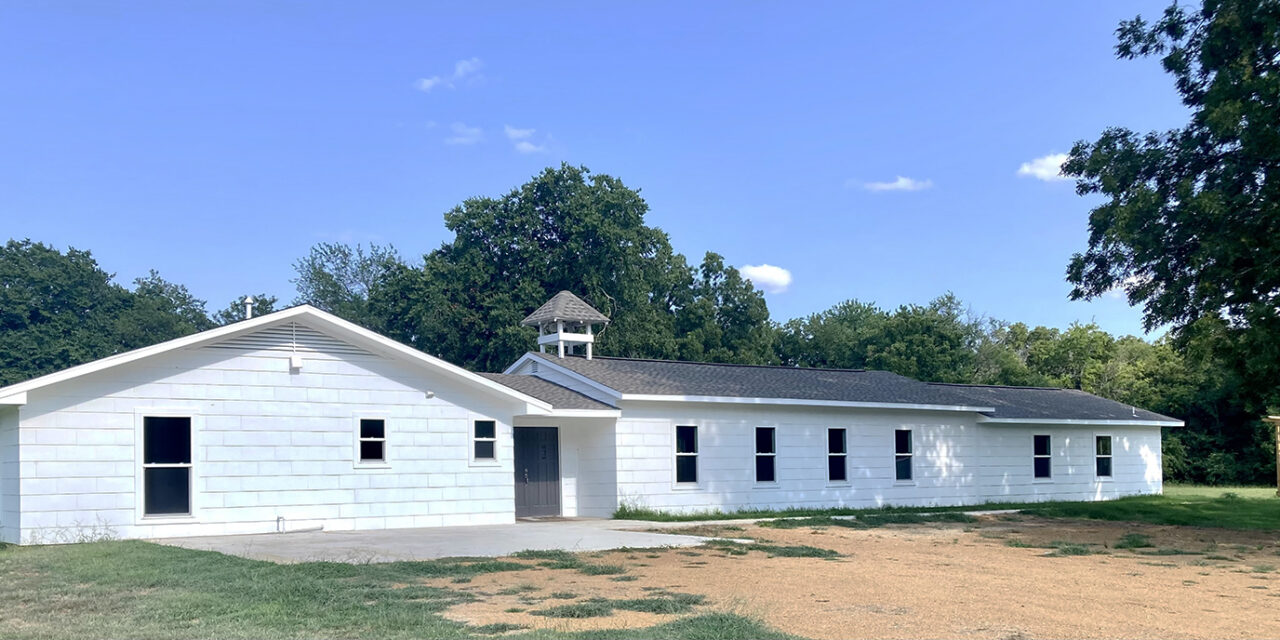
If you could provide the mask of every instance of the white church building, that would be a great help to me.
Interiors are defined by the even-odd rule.
[[[273,532],[320,527],[331,530],[509,523],[523,517],[607,517],[622,505],[672,511],[978,504],[997,501],[1097,500],[1161,492],[1161,427],[1182,426],[1174,419],[1074,390],[923,383],[887,372],[716,364],[598,357],[592,352],[594,333],[609,320],[569,292],[562,292],[524,320],[539,330],[540,352],[526,354],[501,374],[473,373],[309,306],[294,307],[0,388],[0,541],[20,543],[66,542],[99,537],[144,538]]]

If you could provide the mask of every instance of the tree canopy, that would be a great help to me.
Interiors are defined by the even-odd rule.
[[[1186,336],[1201,319],[1222,319],[1217,325],[1219,348],[1233,351],[1257,402],[1275,397],[1280,384],[1280,108],[1280,3],[1276,0],[1206,0],[1197,11],[1174,3],[1153,23],[1139,17],[1120,25],[1115,53],[1124,60],[1158,55],[1190,114],[1190,121],[1179,129],[1141,134],[1121,127],[1107,129],[1096,141],[1076,143],[1062,172],[1076,178],[1079,194],[1101,196],[1104,201],[1090,212],[1088,249],[1072,258],[1067,273],[1075,299],[1092,298],[1122,288],[1133,305],[1142,305],[1148,329],[1171,324],[1178,337]]]

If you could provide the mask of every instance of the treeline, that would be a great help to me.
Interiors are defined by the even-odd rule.
[[[1227,327],[1205,321],[1178,342],[1113,336],[1090,324],[1059,330],[974,316],[950,293],[925,304],[886,309],[852,299],[813,316],[773,324],[763,294],[718,255],[708,252],[696,266],[674,251],[665,232],[645,224],[646,202],[618,179],[570,166],[549,169],[501,198],[471,198],[444,215],[454,239],[416,261],[405,260],[392,247],[321,244],[295,263],[296,303],[309,303],[470,369],[497,372],[534,346],[534,330],[518,326],[521,319],[560,289],[574,291],[613,319],[596,344],[602,355],[799,366],[885,369],[926,381],[1073,387],[1187,420],[1187,428],[1165,431],[1165,460],[1168,479],[1215,483],[1262,483],[1274,476],[1274,448],[1255,399],[1242,397],[1232,363],[1221,361],[1215,344]],[[154,271],[128,288],[113,282],[86,251],[60,251],[31,241],[10,241],[0,253],[0,384],[7,384],[90,360],[238,320],[244,315],[239,298],[213,314],[183,286],[165,281]],[[277,307],[275,297],[254,293],[259,313]]]

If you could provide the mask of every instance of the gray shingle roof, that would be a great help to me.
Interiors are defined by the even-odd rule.
[[[576,372],[624,394],[779,398],[827,401],[976,406],[966,397],[943,388],[938,388],[889,372],[723,364],[597,357],[590,360],[577,356],[562,358],[536,353],[532,355]]]
[[[965,385],[930,383],[934,387],[944,388],[970,398],[972,403],[995,407],[995,411],[987,414],[994,418],[1033,419],[1102,420],[1125,420],[1164,421],[1177,422],[1173,418],[1073,389],[1053,388]]]
[[[520,324],[528,326],[536,326],[541,324],[560,320],[576,322],[605,323],[609,321],[608,317],[598,311],[569,291],[560,291],[547,302],[525,318]]]
[[[995,409],[984,413],[993,418],[1083,420],[1134,420],[1178,422],[1172,418],[1075,390],[1065,389],[925,383],[886,371],[824,369],[704,363],[600,357],[589,360],[578,356],[561,358],[539,353],[530,353],[535,357],[566,368],[624,394],[768,398],[853,402],[958,406]]]
[[[557,384],[534,376],[481,373],[479,375],[536,398],[547,402],[557,409],[613,410],[617,408]]]

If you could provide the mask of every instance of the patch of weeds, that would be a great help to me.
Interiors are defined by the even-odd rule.
[[[689,594],[661,591],[644,598],[610,600],[602,598],[595,598],[577,603],[558,606],[531,612],[530,615],[557,618],[580,618],[601,617],[611,615],[614,610],[622,610],[661,614],[672,614],[685,613],[705,602],[705,595]]]
[[[1005,539],[1005,546],[1016,548],[1037,548],[1037,545],[1034,545],[1021,539]]]
[[[653,559],[662,557],[660,556],[662,555],[654,553],[656,554],[646,554],[645,557],[648,558]]]
[[[450,581],[455,584],[462,584],[469,583],[473,580],[471,576],[459,576],[454,578]]]
[[[596,576],[603,575],[614,575],[626,573],[626,568],[620,565],[596,564],[584,564],[575,568],[584,575]]]
[[[557,606],[528,612],[532,615],[545,617],[578,619],[585,618],[611,616],[614,609],[607,599],[595,598],[582,602]]]
[[[511,607],[504,610],[504,612],[509,613],[521,613],[526,611],[526,609],[521,607]]]
[[[1133,533],[1127,533],[1117,542],[1112,546],[1117,549],[1126,549],[1149,548],[1154,546],[1149,536],[1143,534]]]
[[[516,595],[539,591],[541,588],[535,585],[526,583],[506,588],[497,592],[498,595]]]
[[[828,516],[818,516],[782,519],[760,522],[759,526],[771,528],[786,529],[813,527],[840,527],[858,529],[875,528],[895,524],[958,523],[975,523],[977,518],[956,512],[949,512],[929,514],[892,512],[885,513],[865,513],[852,518]]]
[[[1189,555],[1201,555],[1201,552],[1184,550],[1175,548],[1161,548],[1149,551],[1138,551],[1139,555],[1156,556],[1166,556]]]
[[[1260,585],[1253,585],[1246,587],[1250,589],[1261,590],[1266,590],[1270,589],[1266,586]]]
[[[1188,564],[1195,566],[1208,566],[1211,564],[1208,560],[1202,559],[1195,559]]]
[[[470,628],[470,631],[485,635],[495,635],[529,628],[525,625],[516,624],[503,622],[505,623],[493,623]]]
[[[1273,565],[1265,564],[1259,564],[1252,567],[1253,572],[1258,573],[1268,573],[1275,572],[1277,568]]]
[[[1177,568],[1179,565],[1171,563],[1161,562],[1156,562],[1140,561],[1139,564],[1150,566],[1160,567],[1165,568]]]
[[[1054,550],[1044,555],[1047,557],[1059,557],[1080,556],[1089,555],[1093,552],[1088,545],[1068,542],[1053,542],[1053,548]]]
[[[632,575],[622,575],[610,578],[611,581],[618,582],[630,582],[638,580],[638,576]]]
[[[996,517],[997,520],[1008,522],[1021,522],[1026,519],[1022,516],[1017,514],[1008,513],[1010,514],[1001,514]]]
[[[575,599],[579,597],[577,593],[562,591],[554,592],[548,595],[553,599],[560,599],[564,600]]]
[[[511,556],[515,558],[531,560],[549,560],[553,561],[576,560],[577,558],[573,554],[563,550],[538,550],[530,549],[516,552]]]
[[[697,557],[703,555],[697,552],[691,551],[678,551],[677,554],[680,555],[692,557]]]
[[[1230,557],[1222,555],[1206,555],[1205,558],[1206,560],[1225,561],[1235,561],[1235,558]]]
[[[1181,583],[1185,586],[1190,586],[1198,584],[1198,582],[1194,580],[1186,580],[1184,579]]]
[[[705,603],[705,595],[665,592],[655,596],[644,598],[612,601],[612,605],[617,609],[658,614],[675,614],[688,612],[695,606]]]
[[[713,540],[708,542],[706,546],[725,551],[733,555],[745,555],[746,552],[757,551],[765,553],[770,557],[804,557],[827,558],[836,557],[841,554],[833,550],[804,545],[780,545],[765,543],[739,543],[727,540]]]

